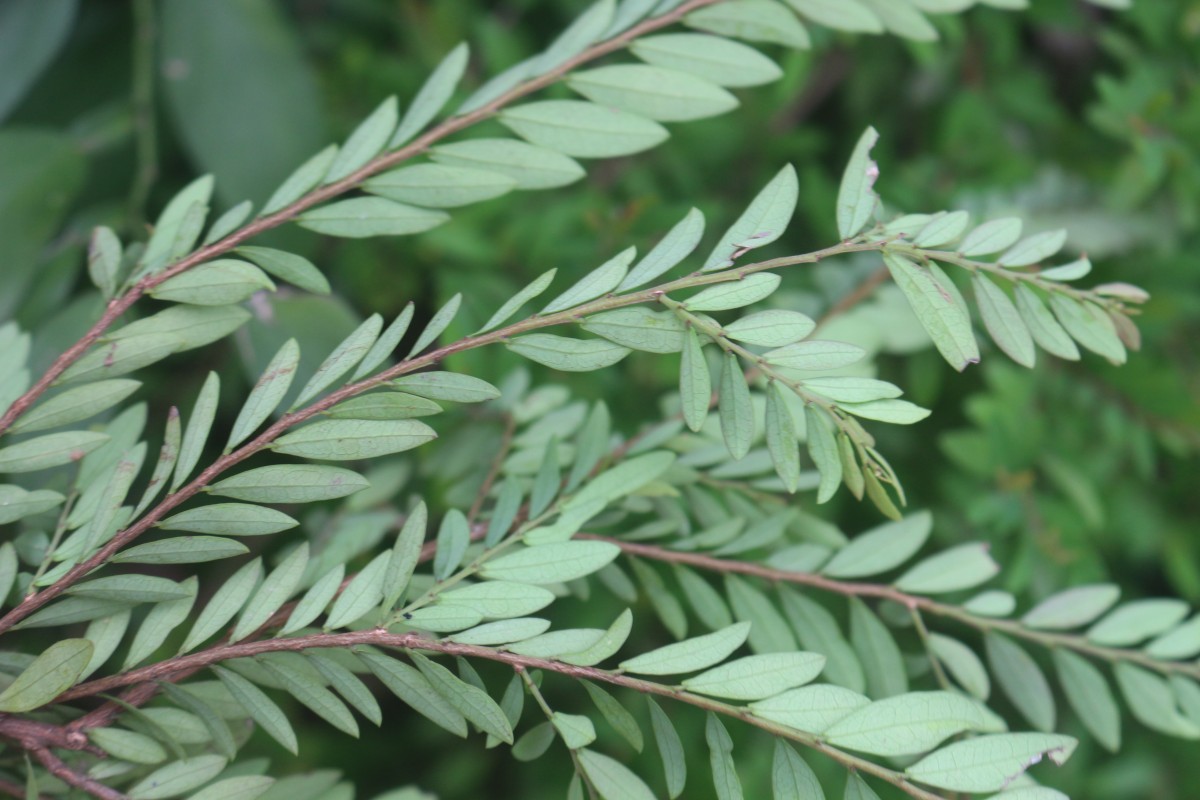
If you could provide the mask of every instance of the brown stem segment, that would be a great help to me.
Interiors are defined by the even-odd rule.
[[[35,747],[29,752],[53,775],[69,785],[81,790],[94,797],[104,800],[128,800],[127,795],[110,788],[93,779],[75,771],[50,750],[43,747]]]
[[[83,336],[60,355],[34,385],[16,400],[0,418],[1,435],[50,388],[53,383],[95,343],[108,328],[148,291],[170,278],[224,253],[259,234],[292,220],[303,211],[354,189],[366,179],[424,152],[435,143],[486,119],[508,104],[551,85],[579,65],[619,50],[638,37],[675,23],[689,13],[719,0],[689,0],[666,14],[646,20],[609,40],[597,44],[545,74],[521,84],[492,101],[470,112],[449,118],[401,148],[385,153],[345,178],[318,188],[281,210],[259,218],[215,243],[203,247],[158,273],[145,277],[124,294],[110,301],[103,315]]]

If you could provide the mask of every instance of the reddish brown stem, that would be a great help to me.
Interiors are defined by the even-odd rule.
[[[51,751],[43,747],[36,747],[29,750],[39,762],[53,775],[69,785],[102,800],[127,800],[127,795],[110,788],[93,779],[75,771]]]

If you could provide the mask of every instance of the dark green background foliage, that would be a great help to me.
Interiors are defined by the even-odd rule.
[[[448,224],[418,238],[328,239],[291,227],[261,237],[315,260],[335,287],[331,298],[283,290],[254,306],[256,318],[233,339],[146,372],[152,418],[196,392],[208,369],[221,372],[227,426],[251,383],[282,341],[295,336],[306,358],[318,360],[370,312],[392,317],[411,299],[425,315],[467,285],[472,288],[446,340],[474,331],[514,291],[552,266],[573,279],[630,243],[647,246],[695,204],[718,230],[785,162],[796,164],[802,191],[796,221],[771,253],[805,253],[838,240],[832,211],[842,166],[863,127],[879,129],[880,193],[893,212],[965,208],[977,219],[1014,212],[1033,229],[1069,228],[1068,251],[1086,251],[1096,265],[1094,280],[1134,280],[1154,296],[1139,320],[1145,346],[1120,369],[1088,354],[1081,364],[1046,359],[1024,371],[993,351],[959,377],[930,347],[887,341],[883,348],[914,355],[881,359],[881,374],[935,413],[921,425],[881,430],[883,449],[905,481],[912,507],[933,509],[939,545],[986,539],[1004,569],[999,584],[1031,601],[1068,584],[1113,580],[1129,598],[1169,595],[1200,603],[1200,496],[1196,490],[1200,441],[1200,90],[1200,1],[1142,0],[1119,14],[1068,0],[1039,0],[1019,15],[988,8],[935,19],[942,41],[932,45],[815,31],[811,51],[769,49],[785,68],[783,81],[739,93],[737,112],[672,129],[672,140],[649,154],[598,163],[583,184],[465,207]],[[104,223],[133,240],[177,189],[200,173],[215,174],[218,211],[247,197],[260,203],[297,164],[328,142],[340,139],[389,93],[410,98],[435,64],[460,40],[473,43],[468,88],[545,45],[579,9],[565,0],[418,2],[414,0],[169,0],[153,5],[153,62],[137,66],[135,17],[127,3],[5,0],[0,15],[0,318],[13,317],[36,338],[32,368],[40,370],[94,318],[102,303],[81,270],[88,231]],[[288,769],[334,764],[358,782],[361,797],[412,779],[444,797],[561,797],[571,764],[551,757],[523,770],[506,752],[467,746],[399,710],[385,717],[384,732],[355,741],[318,724],[302,726],[301,755]],[[1124,750],[1113,759],[1085,735],[1076,756],[1048,780],[1080,799],[1190,798],[1200,780],[1194,744],[1152,734],[1126,717]],[[580,397],[606,399],[623,433],[662,415],[651,399],[670,394],[676,380],[674,361],[636,353],[616,368],[565,381]],[[774,304],[818,314],[876,269],[867,257],[787,272]],[[463,414],[437,445],[414,455],[418,473],[435,461],[459,458],[464,477],[485,466],[472,460],[499,439],[500,423]],[[748,796],[763,796],[771,751],[731,724]],[[450,367],[499,383],[519,362],[516,356],[494,348],[457,356]],[[821,514],[849,532],[878,523],[878,513],[842,492]],[[600,593],[591,604],[564,601],[574,624],[606,624],[620,607]],[[689,761],[705,762],[703,716],[680,710]],[[465,499],[444,468],[424,494],[440,510]],[[3,38],[16,15],[39,16],[37,34],[18,44]],[[128,101],[138,74],[149,108],[141,122]],[[138,155],[138,125],[152,126],[154,153]],[[642,757],[625,750],[647,776],[659,770],[650,746]],[[704,798],[708,783],[697,775],[686,796]],[[278,759],[280,751],[260,736],[261,754]]]

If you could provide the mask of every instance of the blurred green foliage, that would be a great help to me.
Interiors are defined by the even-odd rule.
[[[1082,366],[1047,360],[1028,373],[995,356],[959,377],[931,349],[881,364],[883,372],[936,413],[921,426],[886,430],[885,450],[908,487],[912,506],[934,508],[942,541],[992,540],[1008,589],[1033,600],[1069,583],[1114,580],[1132,597],[1174,595],[1200,602],[1200,466],[1200,275],[1194,254],[1200,247],[1200,0],[1138,0],[1130,11],[1111,12],[1070,0],[1040,0],[1020,15],[982,7],[961,16],[934,17],[942,39],[933,45],[816,31],[812,51],[778,53],[786,78],[766,88],[741,92],[738,112],[674,130],[671,141],[651,154],[600,164],[583,185],[467,207],[449,224],[421,237],[337,241],[290,229],[266,235],[316,260],[329,276],[339,300],[284,293],[263,302],[236,341],[152,372],[152,411],[164,411],[168,397],[193,394],[208,368],[252,379],[284,338],[295,336],[306,354],[324,353],[369,312],[394,315],[410,299],[428,313],[467,282],[474,288],[449,335],[468,333],[515,290],[551,266],[577,277],[628,243],[646,247],[694,204],[715,221],[731,220],[757,188],[786,161],[797,165],[802,189],[798,218],[776,252],[805,252],[835,241],[834,200],[841,166],[863,126],[879,128],[880,193],[896,212],[967,207],[977,218],[1011,212],[1026,218],[1026,231],[1068,227],[1070,250],[1088,252],[1101,280],[1129,277],[1153,295],[1140,320],[1144,349],[1118,370],[1089,355]],[[36,333],[35,368],[43,366],[98,313],[100,302],[82,274],[87,232],[101,222],[137,239],[145,216],[197,174],[213,172],[221,209],[248,197],[259,202],[305,156],[346,133],[388,93],[410,98],[440,57],[461,39],[472,42],[471,86],[545,44],[579,9],[567,0],[421,2],[417,0],[147,1],[6,0],[0,14],[0,319],[13,316]],[[570,766],[548,758],[537,770],[519,769],[502,750],[480,751],[398,713],[387,717],[385,734],[356,741],[313,724],[293,770],[336,763],[365,793],[413,779],[444,797],[560,797]],[[1192,798],[1200,778],[1192,744],[1167,739],[1130,725],[1122,755],[1109,759],[1087,742],[1054,781],[1065,791],[1092,800]],[[617,368],[568,383],[581,397],[605,397],[626,433],[659,415],[653,402],[675,383],[673,364],[636,355]],[[786,275],[786,303],[818,313],[851,290],[874,266],[844,261]],[[769,754],[732,729],[748,797],[764,796]],[[454,367],[498,382],[516,364],[515,357],[490,351],[459,355]],[[850,531],[874,522],[874,513],[841,496],[821,514]],[[701,716],[681,709],[688,759],[704,759]],[[448,436],[477,437],[482,450],[498,433],[482,423]],[[582,624],[612,615],[589,604],[568,601]],[[19,17],[34,33],[15,44],[3,36]],[[246,388],[226,380],[227,416]],[[645,774],[657,774],[653,757],[627,752]],[[911,349],[904,342],[881,342],[886,353]]]

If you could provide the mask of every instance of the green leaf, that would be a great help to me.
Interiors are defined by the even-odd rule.
[[[311,586],[297,603],[281,631],[282,636],[295,632],[307,626],[323,613],[325,609],[340,589],[345,575],[345,565],[339,564],[328,571]]]
[[[405,520],[397,537],[383,582],[384,598],[383,603],[385,608],[389,609],[395,606],[407,589],[419,560],[425,537],[428,518],[427,506],[421,500],[412,510]]]
[[[974,587],[988,580],[999,572],[999,566],[991,557],[987,543],[972,543],[954,547],[920,561],[903,574],[895,583],[896,587],[906,592],[921,594],[936,594],[958,591]]]
[[[228,761],[225,757],[213,754],[202,754],[174,762],[158,769],[148,775],[128,790],[131,800],[162,800],[184,794],[207,783],[219,774],[225,767]]]
[[[585,649],[559,656],[559,660],[579,666],[593,666],[605,660],[615,654],[625,643],[632,629],[632,614],[629,609],[625,609],[614,621],[604,633],[596,642]]]
[[[843,796],[843,800],[880,800],[879,796],[870,786],[860,774],[854,773],[850,773],[847,777],[847,782]]]
[[[652,65],[687,74],[722,86],[737,87],[756,86],[774,81],[782,77],[782,71],[776,63],[752,48],[720,37],[701,34],[675,33],[638,38],[631,43],[629,48],[636,56]]]
[[[726,90],[706,79],[672,69],[636,64],[615,64],[573,73],[566,79],[570,88],[602,106],[618,108],[649,119],[663,121],[687,121],[704,118],[724,113],[738,106],[737,99]]]
[[[330,184],[347,177],[371,161],[385,146],[396,128],[399,117],[398,100],[393,96],[384,100],[349,136],[339,150],[323,180],[323,184]]]
[[[614,560],[621,551],[617,546],[608,542],[596,541],[570,541],[525,548],[486,562],[479,571],[480,576],[487,579],[506,580],[536,584],[564,582],[589,575]]]
[[[160,682],[160,688],[164,695],[175,705],[191,713],[200,719],[209,733],[214,747],[226,758],[235,758],[237,749],[232,732],[227,724],[210,704],[193,692],[169,682]]]
[[[386,172],[371,178],[362,187],[373,194],[395,201],[433,208],[450,208],[463,206],[502,196],[517,186],[515,178],[493,171],[425,163]]]
[[[95,450],[109,440],[109,434],[87,431],[67,431],[27,439],[0,449],[0,473],[16,473],[40,470],[71,463],[82,459],[86,454]]]
[[[780,738],[776,738],[774,748],[772,775],[773,800],[825,800],[824,792],[818,779],[806,762],[798,755],[794,749]]]
[[[867,680],[868,694],[877,699],[903,694],[908,690],[907,675],[899,648],[885,625],[867,605],[857,598],[850,598],[850,640],[861,662]]]
[[[288,339],[271,360],[255,384],[242,407],[232,429],[225,448],[227,453],[247,438],[273,414],[291,386],[300,358],[300,349],[295,339]]]
[[[777,309],[760,312],[744,317],[724,327],[724,332],[729,338],[749,344],[770,347],[778,347],[794,343],[808,336],[816,328],[816,323],[810,318],[799,312]]]
[[[0,485],[0,524],[7,524],[22,518],[47,511],[61,504],[65,499],[64,495],[51,490],[39,490],[29,491],[14,485]],[[0,600],[7,596],[6,592],[0,595]]]
[[[1036,264],[1056,254],[1062,248],[1066,241],[1067,233],[1063,228],[1032,235],[1018,242],[999,257],[996,262],[1007,267],[1021,267]]]
[[[723,438],[730,455],[735,459],[740,460],[748,454],[755,435],[754,424],[754,412],[749,387],[740,366],[739,358],[734,353],[726,353],[722,374],[718,408]]]
[[[478,334],[491,330],[503,324],[519,309],[528,302],[541,295],[549,286],[557,273],[557,269],[551,269],[540,276],[503,304],[492,316],[485,325],[474,333]]]
[[[905,774],[913,780],[939,788],[962,792],[986,792],[1001,791],[1029,767],[1047,757],[1054,763],[1060,765],[1072,754],[1077,743],[1075,739],[1062,735],[1026,733],[981,736],[954,743],[931,754],[905,770]]]
[[[0,546],[0,606],[3,606],[8,597],[11,593],[17,579],[19,567],[15,549],[12,542],[2,542]]]
[[[962,605],[963,609],[970,613],[982,616],[1000,618],[1009,616],[1014,610],[1016,606],[1016,600],[1010,593],[997,590],[989,590],[980,593]]]
[[[706,580],[694,571],[677,564],[672,566],[675,576],[683,590],[689,607],[706,627],[714,631],[731,625],[733,621],[728,608],[718,591]]]
[[[262,270],[248,262],[232,259],[220,259],[200,265],[175,276],[150,289],[147,293],[159,300],[206,306],[219,306],[240,302],[260,290],[275,290],[275,285]]]
[[[556,188],[575,182],[584,176],[585,172],[579,164],[568,156],[553,150],[512,139],[471,139],[471,140],[441,144],[431,149],[430,156],[437,163],[496,172],[516,180],[516,188],[530,190]]]
[[[668,131],[656,122],[627,110],[611,107],[606,100],[604,105],[576,100],[545,100],[512,107],[499,113],[499,121],[514,132],[534,145],[569,156],[587,158],[608,158],[633,154],[652,148],[669,137]]]
[[[100,289],[104,297],[110,299],[116,294],[120,277],[122,256],[122,247],[119,239],[109,227],[99,226],[93,229],[89,242],[87,263],[89,276],[95,286]]]
[[[334,467],[306,464],[291,464],[270,466],[248,470],[217,482],[208,488],[211,493],[244,501],[283,503],[310,502],[340,498],[364,489],[369,485],[365,478],[349,470]]]
[[[411,394],[430,399],[466,403],[484,402],[500,397],[500,391],[489,383],[476,377],[456,373],[437,371],[428,371],[402,376],[391,382],[394,387]]]
[[[791,652],[797,649],[796,642],[790,627],[770,598],[749,582],[732,574],[726,574],[725,585],[734,617],[743,622],[748,622],[752,625],[748,639],[749,648],[756,653]]]
[[[548,620],[537,618],[519,618],[502,620],[486,623],[462,632],[448,636],[446,640],[472,645],[500,645],[520,642],[540,635],[546,632],[550,625]]]
[[[931,652],[946,668],[952,677],[973,696],[985,702],[990,694],[990,680],[987,672],[978,656],[969,647],[954,639],[937,633],[930,633],[928,641]]]
[[[1080,302],[1060,294],[1055,293],[1050,296],[1050,305],[1059,321],[1075,341],[1117,365],[1124,364],[1127,358],[1126,352],[1112,320],[1103,309],[1089,302]]]
[[[1068,360],[1079,360],[1080,354],[1074,342],[1066,331],[1046,307],[1034,291],[1023,283],[1016,286],[1016,306],[1032,337],[1039,347],[1055,356]]]
[[[443,408],[434,401],[400,392],[375,392],[357,396],[336,405],[324,412],[327,416],[337,419],[364,420],[399,420],[434,415],[442,412]]]
[[[584,628],[556,630],[508,645],[505,649],[517,654],[537,658],[557,659],[561,656],[584,652],[604,639],[605,631],[601,629]]]
[[[860,137],[847,164],[841,181],[837,202],[837,220],[840,237],[844,240],[851,239],[865,227],[873,215],[878,202],[878,197],[872,188],[879,174],[878,165],[870,158],[870,152],[878,140],[878,132],[872,127],[868,127]],[[805,0],[810,3],[814,0]]]
[[[272,571],[266,577],[242,612],[230,636],[230,641],[235,642],[244,638],[258,629],[290,598],[298,586],[307,565],[309,556],[309,546],[307,542],[302,542]]]
[[[550,334],[539,334],[535,333],[514,338],[505,342],[508,349],[533,361],[556,370],[570,372],[584,372],[598,370],[615,364],[629,354],[629,349],[602,339],[576,339]]]
[[[865,4],[866,0],[788,0],[786,1],[802,15],[822,25],[839,30],[864,33],[884,33],[884,26],[881,19]]]
[[[311,423],[282,436],[269,446],[273,451],[303,458],[340,461],[368,459],[409,450],[437,438],[436,432],[426,424],[417,420],[362,420],[334,419]]]
[[[542,462],[534,479],[530,492],[528,516],[536,519],[548,508],[561,486],[561,476],[556,454],[559,448],[557,436],[551,436],[546,443]],[[540,536],[535,537],[532,530],[523,538],[527,544],[548,543],[544,538],[546,531],[542,530]],[[597,507],[586,517],[579,520],[580,525],[601,508]],[[574,530],[554,539],[569,539]]]
[[[214,183],[212,175],[204,175],[194,180],[172,198],[158,217],[153,227],[153,231],[140,260],[144,272],[155,272],[168,263],[174,253],[187,253],[200,233],[199,225],[189,225],[187,218],[193,207],[198,208],[201,226],[211,197]],[[193,227],[194,233],[187,241]]]
[[[1038,274],[1039,278],[1058,281],[1067,281],[1074,280],[1084,277],[1090,273],[1092,266],[1090,261],[1085,255],[1073,262],[1053,268],[1041,270]]]
[[[588,780],[603,800],[654,800],[654,794],[641,779],[627,767],[608,756],[584,748],[577,753],[580,764]]]
[[[865,678],[861,664],[853,649],[843,636],[838,622],[826,608],[809,597],[789,589],[780,589],[783,610],[805,649],[825,654],[826,664],[823,673],[827,680],[860,693],[865,687]]]
[[[555,737],[555,729],[550,721],[545,721],[527,730],[515,743],[512,749],[512,755],[517,761],[526,762],[533,761],[544,755],[554,741]]]
[[[219,375],[210,371],[201,389],[184,432],[169,491],[174,492],[192,473],[202,453],[215,416],[219,395]]]
[[[466,718],[445,699],[421,672],[393,658],[370,652],[359,652],[358,656],[385,686],[403,702],[439,726],[460,737],[467,736]]]
[[[346,627],[359,619],[372,609],[378,606],[383,596],[383,582],[391,552],[384,552],[379,554],[353,578],[337,598],[329,612],[324,627],[329,630]]]
[[[410,359],[424,350],[440,336],[453,320],[461,304],[462,296],[461,293],[454,295],[446,304],[435,313],[426,326],[409,352],[407,358]]]
[[[499,706],[486,692],[460,679],[444,667],[413,651],[410,656],[421,672],[437,692],[470,722],[485,732],[511,745],[514,741],[512,726]]]
[[[156,764],[166,760],[167,754],[160,744],[148,736],[123,729],[102,727],[89,730],[88,737],[98,746],[110,755],[121,760],[139,764]]]
[[[701,270],[705,272],[730,267],[741,253],[767,245],[778,239],[783,233],[791,219],[797,203],[799,190],[795,169],[789,164],[779,172],[755,198],[739,218],[723,235]],[[701,310],[698,306],[688,305],[692,309]],[[729,308],[737,306],[723,306]]]
[[[644,306],[633,306],[596,314],[584,319],[581,325],[584,329],[619,345],[641,351],[657,353],[672,353],[681,351],[684,343],[685,327],[676,314],[670,311],[656,312]]]
[[[1095,584],[1073,587],[1048,597],[1024,615],[1021,619],[1022,624],[1031,628],[1045,630],[1069,630],[1090,623],[1110,608],[1120,597],[1120,588],[1114,584]]]
[[[741,658],[711,669],[697,676],[683,680],[682,685],[688,690],[700,694],[737,700],[758,700],[770,697],[814,680],[824,668],[825,656],[815,653],[791,652],[753,655]]]
[[[0,693],[0,711],[11,713],[21,713],[31,711],[48,703],[60,694],[73,686],[92,657],[94,644],[86,639],[75,638],[57,641],[45,650]]]
[[[408,302],[402,311],[375,341],[359,363],[352,376],[351,380],[356,381],[372,372],[379,366],[385,362],[395,349],[407,331],[414,314],[414,303]]]
[[[263,574],[261,558],[256,558],[238,569],[230,578],[225,581],[212,597],[196,620],[179,652],[183,653],[192,650],[222,629],[242,608],[261,579]]]
[[[705,736],[709,751],[709,757],[714,787],[719,800],[741,800],[743,793],[742,787],[736,771],[736,765],[732,756],[733,744],[726,730],[715,713],[709,711],[706,716]]]
[[[965,211],[936,213],[930,220],[913,238],[914,245],[924,248],[935,248],[942,247],[958,239],[966,228],[969,220],[969,214]]]
[[[338,145],[329,145],[306,161],[284,180],[268,200],[259,213],[260,217],[272,214],[293,203],[318,185],[337,156]]]
[[[253,800],[265,794],[276,782],[273,777],[262,775],[244,775],[219,780],[207,786],[195,794],[189,796],[188,800]]]
[[[233,252],[250,260],[267,272],[304,290],[318,294],[330,294],[330,287],[324,275],[308,260],[298,255],[275,249],[256,246],[239,246]]]
[[[818,684],[791,690],[767,699],[749,704],[749,709],[754,716],[784,725],[804,732],[819,733],[857,709],[867,705],[871,702],[867,697],[843,687],[826,684]]]
[[[808,33],[798,19],[779,3],[772,0],[736,0],[702,8],[686,16],[683,23],[689,27],[725,36],[735,37],[750,41],[758,41],[779,44],[794,48],[807,49],[810,45]]]
[[[532,67],[533,74],[544,74],[560,66],[581,53],[603,36],[613,19],[615,4],[614,0],[600,0],[592,4],[569,25],[535,61]]]
[[[375,236],[415,234],[431,229],[449,220],[449,216],[445,212],[425,209],[375,197],[360,197],[335,202],[300,214],[296,219],[300,226],[325,235],[353,238],[363,238]]]
[[[644,746],[644,737],[638,724],[631,712],[608,692],[592,683],[583,680],[582,684],[593,702],[609,724],[632,746],[634,750],[640,753]]]
[[[131,644],[122,668],[122,672],[142,662],[154,654],[174,629],[187,619],[194,604],[198,585],[197,577],[193,576],[182,581],[180,585],[186,588],[189,594],[185,597],[156,604],[145,617]]]
[[[91,417],[119,403],[128,397],[142,385],[140,381],[125,379],[114,379],[95,382],[63,392],[34,407],[17,419],[10,429],[12,433],[29,433],[72,423]]]
[[[583,507],[597,500],[602,500],[607,503],[633,493],[660,477],[675,461],[675,454],[667,451],[656,451],[643,454],[621,461],[590,480],[573,496],[563,504],[563,511]]]
[[[180,451],[182,433],[178,409],[172,405],[168,412],[161,448],[151,474],[140,499],[132,512],[131,519],[136,519],[158,496],[165,488],[169,477],[175,468]]]
[[[334,689],[365,717],[378,726],[382,723],[382,710],[370,689],[343,664],[317,652],[306,652],[305,656],[308,662],[328,681],[330,686]]]
[[[1145,652],[1153,658],[1168,660],[1182,660],[1191,658],[1200,652],[1200,616],[1194,616],[1191,620],[1170,630],[1151,641],[1145,648]]]
[[[461,631],[476,626],[482,621],[483,617],[477,610],[464,606],[443,604],[424,607],[403,615],[404,624],[427,631],[440,633]]]
[[[317,369],[300,391],[291,405],[292,410],[297,408],[309,400],[319,395],[336,382],[363,359],[381,334],[382,318],[377,314],[373,314],[338,344]]]
[[[695,250],[703,235],[705,226],[704,215],[694,207],[634,266],[619,284],[616,291],[626,291],[645,284],[665,273],[678,264]]]
[[[1033,339],[1016,306],[1006,293],[981,273],[977,273],[973,280],[974,293],[981,317],[991,337],[1004,352],[1017,363],[1029,368],[1034,366],[1036,355]]]
[[[540,610],[553,602],[555,595],[542,587],[506,581],[488,581],[439,593],[438,602],[471,608],[479,613],[486,619],[500,619],[525,616]]]
[[[353,715],[343,702],[321,684],[312,669],[302,657],[294,653],[275,653],[273,658],[255,659],[281,686],[299,702],[337,729],[357,738],[359,730]]]
[[[799,486],[800,476],[799,450],[794,420],[777,381],[768,383],[765,420],[766,439],[772,462],[785,487],[789,492],[794,493]]]
[[[745,642],[751,627],[749,622],[740,622],[715,632],[668,645],[624,661],[619,665],[622,670],[647,675],[664,675],[695,671],[708,667],[725,659]]]
[[[1175,694],[1164,678],[1138,666],[1122,661],[1115,664],[1114,671],[1118,685],[1134,717],[1147,727],[1165,734],[1190,739],[1200,739],[1200,727],[1182,715],[1178,710]]]
[[[840,403],[840,409],[862,418],[896,424],[914,424],[929,416],[930,411],[907,401],[896,399],[885,399],[858,403]]]
[[[219,560],[249,553],[248,547],[238,542],[219,537],[209,536],[186,536],[165,539],[132,547],[118,553],[110,559],[110,563],[175,564],[200,563]]]
[[[890,756],[910,755],[929,751],[949,737],[964,731],[983,729],[988,725],[978,703],[954,692],[936,691],[908,693],[876,701],[844,717],[823,732],[822,738],[835,746],[875,755]]]
[[[917,317],[947,362],[960,371],[979,360],[978,347],[972,331],[970,319],[965,310],[928,269],[898,254],[885,250],[882,256],[893,279],[903,292]]]
[[[993,674],[1005,693],[1025,718],[1038,730],[1049,731],[1054,729],[1056,713],[1054,698],[1044,674],[1027,652],[1009,638],[994,632],[990,632],[985,636],[986,654]]]
[[[976,256],[996,253],[1007,249],[1019,239],[1022,228],[1022,220],[1013,216],[989,221],[978,226],[965,236],[959,247],[959,252],[966,256]]]
[[[1181,600],[1170,598],[1140,600],[1126,603],[1116,608],[1089,629],[1086,634],[1089,641],[1106,647],[1130,647],[1172,628],[1186,617],[1189,611],[1188,604]]]
[[[619,253],[589,273],[540,311],[544,315],[570,309],[613,291],[626,275],[629,265],[636,255],[636,248],[631,247]]]
[[[398,147],[405,143],[424,128],[443,108],[461,79],[468,63],[469,51],[467,43],[460,43],[448,53],[430,75],[412,101],[398,128],[388,144],[389,149]]]
[[[155,526],[167,530],[181,530],[199,533],[241,536],[267,535],[289,529],[299,524],[295,519],[274,509],[242,503],[217,503],[193,508],[162,520]]]
[[[206,245],[222,240],[242,226],[253,210],[253,202],[245,200],[231,207],[223,213],[212,224],[202,243]]]
[[[857,363],[866,355],[865,351],[857,345],[838,341],[822,340],[808,340],[775,349],[762,355],[769,364],[796,369],[822,371],[837,369]]]
[[[1064,648],[1053,648],[1052,653],[1058,678],[1065,696],[1082,723],[1101,745],[1111,752],[1119,751],[1121,742],[1120,711],[1109,685],[1099,670],[1083,657]]]
[[[649,707],[652,729],[663,766],[669,797],[673,800],[680,796],[686,784],[687,770],[684,749],[678,734],[668,715],[648,695],[646,699]]]
[[[459,566],[470,542],[470,526],[464,514],[456,509],[451,509],[444,517],[439,527],[433,570],[435,580],[442,581],[449,577]]]
[[[699,431],[707,418],[712,391],[710,372],[695,328],[689,327],[684,337],[684,346],[680,369],[680,395],[684,419],[691,430]]]
[[[568,748],[574,750],[581,748],[595,741],[596,736],[594,727],[590,719],[584,716],[554,712],[550,720]]]

